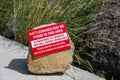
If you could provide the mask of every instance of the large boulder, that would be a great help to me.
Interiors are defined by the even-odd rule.
[[[91,42],[89,46],[92,49],[88,52],[93,56],[95,60],[91,60],[91,64],[93,65],[94,69],[102,71],[102,70],[106,71],[109,75],[109,78],[113,76],[115,76],[120,79],[120,0],[109,0],[109,2],[101,7],[101,11],[105,13],[104,14],[97,17],[99,18],[96,19],[96,23],[99,23],[99,29],[98,31],[100,32],[97,38],[99,39],[96,41],[101,41],[105,43],[106,44],[100,43],[102,44],[92,44],[91,46]],[[94,43],[94,40],[93,41]],[[96,63],[93,63],[94,62]]]

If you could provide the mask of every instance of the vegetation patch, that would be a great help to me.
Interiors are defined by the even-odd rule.
[[[75,45],[75,49],[74,60],[72,64],[78,67],[80,67],[89,70],[89,71],[94,73],[94,69],[90,62],[89,61],[90,58],[94,59],[93,58],[88,52],[90,43],[94,40],[94,44],[107,45],[101,41],[98,40],[97,37],[100,33],[99,31],[98,33],[99,26],[95,26],[98,24],[92,24],[93,20],[99,15],[103,12],[99,13],[99,9],[101,5],[105,3],[108,0],[1,0],[0,3],[0,33],[2,34],[6,27],[10,27],[8,26],[10,25],[6,26],[12,18],[13,23],[11,25],[15,26],[13,28],[12,26],[13,32],[13,39],[17,41],[26,45],[28,45],[28,42],[27,31],[36,27],[40,25],[54,23],[56,23],[64,21],[67,23],[67,28],[70,36]],[[97,74],[103,77],[104,77],[104,73],[101,72],[97,73]],[[84,54],[87,57],[85,58],[84,59]],[[105,40],[109,41],[111,40],[107,39]]]

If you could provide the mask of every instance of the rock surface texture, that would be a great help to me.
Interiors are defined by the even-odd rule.
[[[64,74],[59,74],[43,75],[34,75],[29,73],[27,69],[27,58],[26,60],[28,53],[28,47],[27,47],[16,42],[5,38],[5,37],[0,36],[0,80],[106,80],[104,79],[103,79],[95,75],[81,69],[75,68],[77,67],[70,66],[70,67],[67,71],[66,70]]]
[[[115,76],[120,79],[120,0],[108,0],[110,1],[101,7],[101,11],[105,13],[104,14],[99,16],[98,17],[96,20],[97,23],[99,23],[99,30],[101,34],[101,35],[98,36],[100,40],[104,40],[101,42],[104,42],[108,44],[106,45],[92,45],[91,48],[93,49],[91,53],[92,55],[97,61],[99,65],[93,64],[96,69],[108,71],[107,72],[112,76],[110,77]]]
[[[33,58],[31,50],[29,50],[28,63],[28,69],[31,73],[40,74],[52,73],[65,72],[68,68],[69,70],[72,60],[72,55],[74,51],[74,47],[72,41],[71,44],[71,49],[69,50],[67,50],[55,53],[41,57],[37,58]],[[34,29],[40,28],[38,27]],[[43,25],[42,27],[44,27]]]
[[[51,73],[64,72],[71,67],[70,66],[70,65],[72,61],[71,52],[71,50],[67,50],[65,51],[64,51],[52,54],[45,56],[35,59],[30,55],[29,54],[28,61],[28,70],[33,73],[40,74]]]

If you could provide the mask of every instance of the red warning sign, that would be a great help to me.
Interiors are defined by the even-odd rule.
[[[61,23],[54,24],[47,26],[37,29],[28,31],[28,37],[30,42],[31,50],[32,48],[32,53],[34,58],[39,58],[37,57],[44,56],[50,54],[51,54],[65,50],[67,50],[71,48],[70,43],[68,36],[67,30],[66,28],[66,24],[65,22],[61,22]]]

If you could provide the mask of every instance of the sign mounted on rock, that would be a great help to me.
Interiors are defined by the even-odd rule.
[[[44,56],[50,54],[51,54],[62,51],[67,50],[69,50],[71,47],[70,42],[67,31],[66,27],[66,23],[65,22],[61,22],[61,23],[54,24],[43,26],[45,27],[41,27],[33,30],[28,31],[28,37],[30,42],[30,46],[32,51],[32,54],[34,58],[39,58],[37,57]]]
[[[56,23],[51,24],[47,24],[36,27],[32,30],[28,31],[29,43],[30,45],[29,52],[27,60],[28,60],[27,63],[28,61],[27,67],[28,65],[28,71],[32,73],[39,74],[47,74],[51,73],[64,72],[68,69],[69,69],[72,61],[72,57],[74,52],[74,45],[71,40],[67,32],[66,27],[66,23],[64,22],[59,23],[55,24]],[[44,57],[39,57],[42,56]],[[51,55],[48,55],[49,54]],[[45,56],[46,55],[48,56]]]

